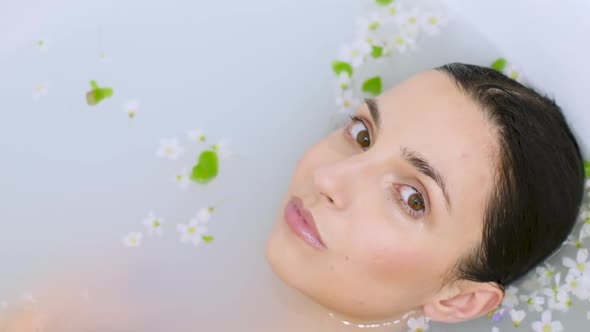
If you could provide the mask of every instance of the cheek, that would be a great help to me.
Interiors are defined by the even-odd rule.
[[[436,246],[431,241],[427,241],[425,234],[419,230],[410,231],[375,229],[374,231],[362,233],[355,242],[353,249],[361,264],[361,268],[367,272],[375,279],[385,281],[400,281],[415,282],[427,280],[431,283],[437,281],[440,259]]]

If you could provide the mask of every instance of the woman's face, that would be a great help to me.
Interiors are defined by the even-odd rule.
[[[434,300],[442,286],[444,275],[459,258],[468,253],[480,242],[485,201],[492,188],[492,172],[496,138],[495,131],[476,104],[462,94],[445,74],[435,71],[428,71],[415,76],[379,96],[370,107],[364,103],[354,114],[363,121],[351,120],[347,126],[335,131],[307,150],[298,163],[267,245],[267,257],[275,273],[288,284],[329,309],[357,318],[374,319],[396,317]],[[304,206],[313,216],[321,244],[316,242],[308,226],[289,226],[283,211],[293,196],[299,197]],[[298,228],[308,233],[307,239],[293,230]]]

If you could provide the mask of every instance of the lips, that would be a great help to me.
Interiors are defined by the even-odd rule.
[[[297,196],[293,196],[285,208],[284,214],[284,218],[289,227],[294,233],[308,244],[317,249],[326,249],[325,245],[322,240],[316,227],[315,221],[311,212],[305,208],[301,199]]]

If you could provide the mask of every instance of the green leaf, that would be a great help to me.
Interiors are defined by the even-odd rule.
[[[341,72],[345,71],[350,75],[348,76],[352,76],[353,72],[353,68],[352,67],[349,63],[341,61],[335,60],[332,64],[332,68],[334,72],[339,76]]]
[[[377,95],[381,93],[382,87],[381,77],[379,76],[375,76],[375,77],[367,79],[362,85],[362,91],[376,96]]]
[[[393,3],[394,0],[376,0],[376,3],[383,6],[386,6],[392,3]]]
[[[377,46],[372,46],[372,50],[371,54],[374,58],[378,58],[382,56],[383,54],[383,47]]]
[[[508,61],[504,58],[498,58],[496,61],[495,60],[491,66],[491,68],[497,71],[501,72],[505,69],[507,62]]]
[[[585,161],[584,164],[585,173],[586,177],[590,178],[590,163],[589,161]]]
[[[211,243],[213,240],[214,239],[213,236],[207,235],[203,235],[202,238],[206,243]]]
[[[198,163],[193,167],[190,178],[195,182],[202,184],[207,183],[216,177],[218,173],[218,156],[216,152],[211,150],[204,150],[200,155],[198,159]]]
[[[97,104],[103,100],[112,97],[113,93],[113,89],[109,87],[100,88],[97,82],[91,79],[90,83],[91,87],[91,91],[86,93],[86,98],[87,104],[91,106]]]

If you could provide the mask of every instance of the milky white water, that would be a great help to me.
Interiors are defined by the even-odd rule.
[[[312,304],[274,278],[264,259],[264,244],[299,156],[311,145],[334,129],[333,73],[329,69],[340,45],[354,36],[354,18],[362,13],[362,2],[333,0],[317,1],[256,0],[252,1],[55,1],[51,4],[34,0],[9,3],[0,15],[0,227],[0,305],[5,300],[6,310],[23,305],[50,312],[52,299],[97,317],[103,331],[352,331],[322,309]],[[419,71],[454,61],[487,65],[502,54],[471,25],[456,16],[440,37],[429,39],[419,45],[419,51],[397,58],[395,63],[383,65],[386,88]],[[194,183],[184,192],[174,178],[183,167],[192,167],[203,146],[189,142],[186,131],[202,128],[210,144],[229,136],[236,158],[220,162],[219,176],[204,188]],[[208,226],[214,242],[194,245],[180,243],[176,224],[187,223],[201,207],[216,207]],[[159,140],[176,136],[186,151],[177,161],[156,158]],[[90,108],[84,99],[91,79],[114,89],[114,96]],[[151,209],[164,220],[162,238],[148,238],[141,222]],[[433,326],[434,331],[487,331],[492,328],[487,319],[459,326]],[[132,230],[145,232],[140,248],[126,248],[120,239]],[[124,112],[125,103],[137,99],[141,105],[133,120]],[[35,100],[32,95],[35,85],[46,82],[48,93]],[[34,43],[46,39],[48,47],[44,53]],[[30,294],[36,303],[22,299],[24,294]]]

